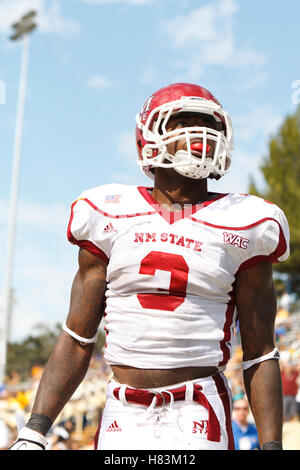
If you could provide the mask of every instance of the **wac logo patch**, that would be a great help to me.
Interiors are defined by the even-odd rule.
[[[250,242],[250,240],[239,235],[231,233],[225,232],[223,232],[223,236],[224,242],[238,247],[242,249],[247,249]]]

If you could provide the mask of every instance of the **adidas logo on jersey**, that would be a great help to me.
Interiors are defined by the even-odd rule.
[[[111,222],[104,228],[103,232],[104,234],[107,233],[117,232],[118,231],[114,228],[112,223]]]
[[[106,432],[121,432],[122,430],[118,425],[116,421],[115,421],[107,428]]]

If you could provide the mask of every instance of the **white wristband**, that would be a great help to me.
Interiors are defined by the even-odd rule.
[[[242,369],[245,370],[251,367],[256,364],[272,359],[276,359],[279,360],[280,358],[280,354],[278,349],[276,348],[274,348],[271,352],[264,355],[255,359],[242,362]]]
[[[63,328],[64,331],[77,340],[81,343],[84,344],[91,343],[95,343],[97,340],[99,332],[96,333],[94,337],[90,338],[91,339],[84,338],[78,335],[67,327],[66,322],[67,321],[65,321],[62,328]]]

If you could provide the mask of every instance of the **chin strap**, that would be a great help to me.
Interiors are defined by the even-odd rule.
[[[255,359],[242,362],[242,369],[245,370],[251,367],[256,364],[272,359],[276,359],[279,360],[280,358],[280,354],[278,348],[275,347],[271,352],[267,354],[262,356]]]

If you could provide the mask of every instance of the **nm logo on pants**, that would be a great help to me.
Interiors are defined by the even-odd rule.
[[[193,426],[192,433],[207,434],[208,426],[208,420],[203,420],[199,422],[193,421]]]

